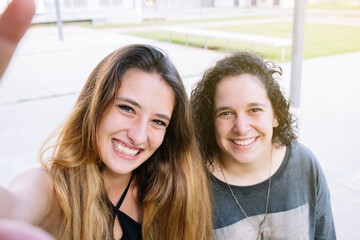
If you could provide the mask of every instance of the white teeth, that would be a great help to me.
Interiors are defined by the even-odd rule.
[[[115,148],[120,152],[130,156],[135,156],[139,151],[140,150],[136,150],[130,149],[120,144],[118,144],[113,140],[112,139],[112,143]]]
[[[233,141],[236,145],[245,146],[250,144],[254,142],[256,138],[249,138],[251,139],[243,140],[233,140]]]

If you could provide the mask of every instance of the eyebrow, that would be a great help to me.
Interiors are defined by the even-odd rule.
[[[266,107],[266,105],[265,104],[254,102],[256,103],[252,103],[248,104],[247,108],[248,107],[254,107],[259,106]]]
[[[117,97],[116,100],[118,100],[126,102],[133,105],[134,106],[139,107],[137,108],[142,109],[141,105],[135,101],[129,98]],[[156,116],[165,120],[170,121],[171,118],[168,115],[164,114],[159,113],[155,114]]]
[[[126,102],[131,104],[141,109],[141,108],[140,104],[133,100],[128,98],[118,97],[115,99],[118,100]]]
[[[164,114],[156,114],[156,116],[165,120],[170,121],[170,117]]]
[[[260,106],[265,107],[267,106],[265,104],[254,102],[256,103],[251,103],[247,105],[248,109],[250,106],[250,108],[252,107],[256,107]],[[219,112],[220,111],[231,109],[231,107],[225,106],[224,107],[220,107],[216,109],[215,108],[215,113]]]

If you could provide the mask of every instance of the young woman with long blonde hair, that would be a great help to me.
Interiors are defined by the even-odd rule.
[[[206,240],[211,238],[212,230],[211,209],[205,172],[195,143],[188,99],[181,79],[175,67],[162,51],[154,47],[146,45],[131,45],[115,51],[100,62],[91,73],[69,117],[57,133],[57,139],[55,143],[42,149],[42,168],[29,170],[16,178],[7,189],[0,187],[0,218],[11,218],[27,222],[41,227],[58,239],[134,239],[179,240],[183,239]]]

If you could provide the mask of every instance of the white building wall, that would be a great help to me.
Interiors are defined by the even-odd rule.
[[[257,7],[270,7],[274,5],[274,0],[257,0],[256,3],[257,1],[256,5],[257,3]]]
[[[295,0],[281,0],[280,2],[280,6],[283,8],[293,8],[295,4]]]
[[[252,6],[252,0],[238,0],[238,7],[242,8],[251,7],[256,7],[265,8],[274,7],[274,0],[256,0],[256,5],[254,6]],[[215,7],[234,7],[235,5],[235,0],[215,0]],[[280,3],[279,6],[280,7],[286,8],[290,8],[294,6],[294,1],[296,0],[279,0]]]
[[[215,7],[234,7],[234,6],[242,8],[244,8],[250,6],[251,2],[251,0],[236,0],[214,0]],[[236,6],[236,2],[237,2],[237,6]]]
[[[234,0],[214,0],[214,3],[215,7],[233,7],[234,5]]]
[[[104,23],[111,22],[115,23],[142,22],[142,0],[59,0],[61,16],[62,21],[74,21],[89,20],[95,23]],[[56,22],[56,17],[55,0],[35,0],[36,6],[36,14],[33,19],[33,23],[52,22]]]
[[[62,21],[73,21],[88,20],[100,24],[109,22],[118,23],[141,22],[143,13],[143,4],[146,4],[146,0],[59,0]],[[254,0],[147,0],[155,2],[152,7],[159,9],[164,9],[178,7],[186,8],[199,7],[203,4],[203,7],[210,7],[231,8],[236,7],[240,8],[257,7],[274,7],[274,0],[256,0],[256,6],[250,6]],[[36,14],[32,21],[35,23],[50,22],[56,22],[55,0],[35,0],[36,8]],[[293,7],[295,0],[279,0],[280,4],[279,7],[289,8]],[[10,0],[0,0],[0,13],[4,10]]]
[[[274,5],[274,0],[257,0],[257,5],[258,7],[262,7],[266,8],[273,7]],[[279,0],[279,5],[277,6],[284,8],[290,8],[294,6],[294,1],[296,0]],[[306,1],[304,0],[298,0],[301,1]]]

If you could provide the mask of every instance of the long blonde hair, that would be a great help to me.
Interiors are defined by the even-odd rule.
[[[212,227],[211,210],[209,188],[206,174],[195,141],[193,127],[188,99],[181,79],[175,67],[163,52],[151,46],[145,45],[131,45],[113,52],[99,63],[92,72],[79,96],[74,108],[69,117],[59,132],[56,143],[49,147],[42,147],[41,162],[50,174],[63,214],[60,231],[61,239],[113,239],[113,221],[111,207],[105,190],[101,172],[103,165],[99,156],[99,151],[97,141],[97,130],[102,114],[109,104],[113,102],[120,87],[122,77],[129,68],[137,68],[150,73],[156,73],[173,88],[175,96],[175,104],[171,120],[168,127],[162,144],[151,157],[134,171],[136,183],[139,190],[139,200],[142,204],[142,233],[143,239],[165,240],[184,239],[204,240],[211,239]],[[52,155],[48,158],[44,157],[49,149]]]

